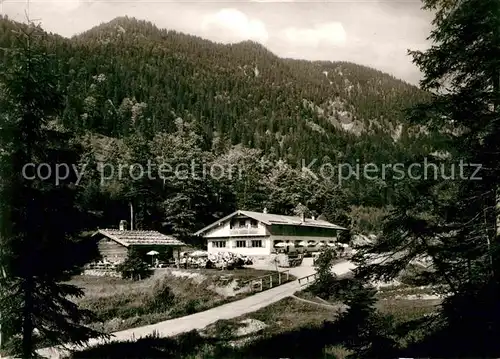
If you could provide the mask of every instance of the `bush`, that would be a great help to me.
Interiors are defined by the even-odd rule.
[[[199,300],[195,299],[190,299],[184,308],[186,315],[188,315],[196,313],[199,305]]]
[[[127,258],[124,262],[117,266],[116,270],[120,273],[123,279],[127,279],[138,280],[144,279],[150,276],[152,272],[147,263],[145,263],[137,252],[132,249],[129,253]]]
[[[153,294],[149,304],[150,308],[157,312],[164,312],[170,309],[174,302],[175,297],[171,289],[167,284],[167,281],[163,280],[158,280],[155,284],[153,288]]]
[[[315,260],[315,266],[318,276],[314,284],[310,287],[310,291],[317,296],[327,300],[334,297],[337,290],[336,285],[337,281],[337,277],[332,272],[332,267],[336,259],[338,259],[339,255],[334,249],[330,248],[325,248],[321,253]]]
[[[347,358],[383,358],[398,357],[399,348],[397,327],[394,317],[378,311],[375,306],[377,300],[375,296],[376,289],[355,278],[353,279],[348,279],[340,280],[337,286],[338,292],[338,297],[343,303],[347,305],[348,309],[340,315],[334,324],[335,330],[335,336],[344,347],[353,353]]]

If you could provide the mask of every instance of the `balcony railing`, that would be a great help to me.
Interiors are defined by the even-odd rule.
[[[232,228],[234,229],[230,229],[230,235],[236,235],[234,236],[245,235],[255,235],[260,234],[260,232],[259,228]]]

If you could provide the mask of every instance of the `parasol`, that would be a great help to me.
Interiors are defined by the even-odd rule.
[[[154,262],[153,261],[154,256],[159,254],[159,252],[153,250],[145,254],[151,256],[152,256],[152,266]]]

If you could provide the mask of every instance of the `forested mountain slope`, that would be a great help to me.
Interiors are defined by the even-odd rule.
[[[72,91],[82,94],[76,106],[81,110],[67,115],[66,123],[96,130],[108,135],[119,136],[129,133],[132,123],[129,117],[119,119],[113,114],[113,107],[120,108],[125,98],[134,99],[142,111],[135,125],[148,129],[151,133],[172,129],[173,119],[187,111],[202,123],[206,135],[211,138],[213,131],[229,136],[232,142],[276,152],[278,157],[318,157],[336,155],[338,150],[358,157],[364,152],[348,148],[367,138],[366,134],[376,135],[382,147],[395,136],[407,137],[407,129],[398,127],[402,122],[401,109],[418,101],[423,95],[416,88],[378,71],[349,63],[324,63],[279,59],[257,43],[247,42],[231,45],[220,45],[195,37],[158,29],[149,23],[132,19],[119,18],[98,27],[72,39],[72,55],[67,70],[72,75]],[[91,102],[101,113],[98,119],[85,104]],[[82,116],[82,112],[88,115],[85,121],[75,121],[76,116]],[[91,76],[104,75],[101,82],[96,83]]]
[[[425,99],[426,95],[416,87],[374,69],[346,62],[314,62],[279,58],[259,44],[249,41],[230,45],[218,44],[201,38],[172,31],[162,30],[148,22],[122,16],[69,39],[52,34],[46,36],[48,51],[56,53],[54,65],[60,77],[60,89],[65,95],[65,105],[59,121],[87,145],[94,158],[132,161],[151,156],[154,148],[159,151],[162,136],[188,136],[185,142],[211,156],[211,161],[236,158],[228,155],[228,151],[237,151],[239,158],[263,158],[272,162],[281,160],[293,168],[314,160],[336,163],[389,163],[402,162],[415,153],[429,153],[435,140],[419,128],[409,128],[402,110]],[[386,180],[374,181],[355,180],[344,185],[349,204],[383,206],[391,203],[391,189]],[[0,46],[9,47],[14,43],[13,30],[21,25],[2,17],[0,21]],[[223,200],[233,208],[261,209],[263,198],[250,201],[246,200]],[[292,195],[283,183],[276,182],[292,197],[285,206],[274,206],[276,211],[289,211],[297,201],[307,202],[308,195]],[[232,196],[238,198],[243,190],[233,188]],[[257,191],[255,187],[244,186],[246,192]],[[8,57],[0,54],[4,63],[8,66]],[[120,192],[126,185],[122,183],[114,191]],[[123,147],[117,147],[115,139],[120,139]]]
[[[379,71],[350,63],[312,62],[278,58],[260,45],[249,41],[231,45],[216,44],[200,38],[171,31],[157,29],[153,24],[131,18],[118,18],[68,40],[56,37],[51,38],[61,59],[61,73],[66,74],[63,85],[71,96],[64,115],[64,125],[79,131],[88,130],[116,137],[128,135],[138,127],[149,135],[162,131],[172,131],[174,119],[188,112],[199,121],[209,141],[214,131],[229,136],[231,142],[275,152],[278,157],[302,158],[334,156],[340,151],[348,157],[358,157],[373,151],[356,150],[360,142],[377,143],[385,149],[395,138],[408,145],[408,131],[400,110],[422,99],[424,94],[416,88]],[[9,24],[3,19],[3,44],[8,33]]]

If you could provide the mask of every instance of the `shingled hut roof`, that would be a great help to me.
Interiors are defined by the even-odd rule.
[[[175,246],[185,246],[186,244],[179,240],[171,236],[165,235],[157,231],[135,230],[100,229],[93,235],[100,234],[121,244],[127,247],[131,246],[146,245]]]

